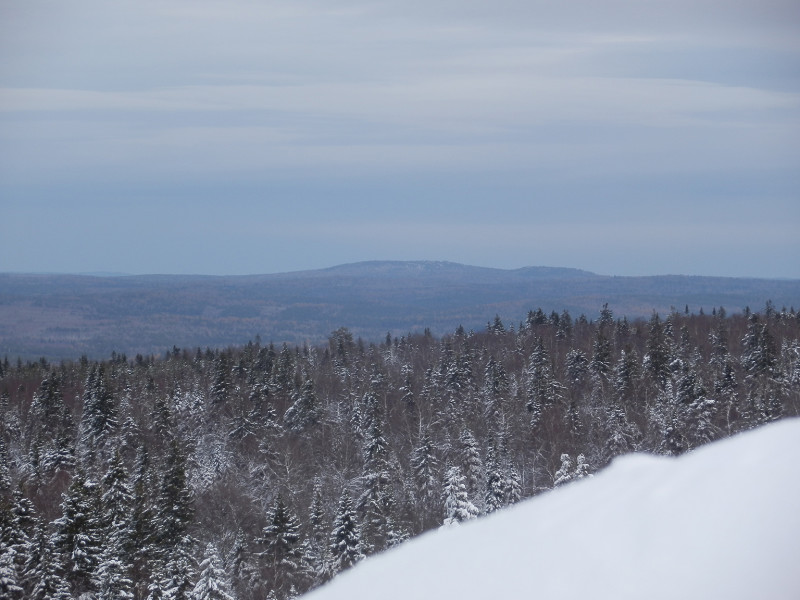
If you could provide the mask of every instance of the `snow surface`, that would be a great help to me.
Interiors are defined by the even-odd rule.
[[[528,598],[567,599],[744,599],[761,598],[798,600],[800,591],[800,419],[789,419],[718,442],[676,459],[636,454],[620,457],[594,478],[579,480],[485,518],[418,537],[393,550],[370,558],[304,597],[310,600],[384,600]]]

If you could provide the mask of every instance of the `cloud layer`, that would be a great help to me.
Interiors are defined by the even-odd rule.
[[[147,224],[128,229],[114,207],[162,210],[165,215],[193,210],[208,217],[173,221],[175,245],[201,248],[200,238],[231,213],[240,215],[221,242],[228,246],[254,222],[266,230],[347,232],[347,242],[310,249],[304,259],[282,256],[258,263],[225,249],[224,272],[289,270],[363,258],[441,258],[501,266],[532,264],[561,246],[562,264],[615,273],[679,271],[800,277],[799,268],[779,256],[800,251],[785,229],[799,231],[800,47],[796,2],[597,2],[356,1],[188,2],[34,2],[0,2],[0,159],[0,190],[8,219],[0,228],[1,270],[58,270],[209,271],[199,259],[128,261],[129,265],[86,265],[95,248],[88,243],[57,261],[19,248],[25,225],[67,211],[84,216],[77,232],[106,227],[131,245],[153,233]],[[389,229],[397,222],[450,243],[419,241],[414,248],[376,244],[369,232],[377,224]],[[561,244],[559,237],[507,233],[509,221],[517,228],[553,231],[593,225],[599,233]],[[482,255],[455,232],[487,224]],[[637,251],[637,261],[603,248],[602,237]],[[269,235],[252,250],[273,256],[281,246]],[[713,259],[692,259],[711,239],[721,241]],[[51,234],[65,248],[70,242],[58,229]],[[641,248],[642,226],[654,248]],[[685,245],[670,252],[674,238]],[[91,206],[109,207],[99,215]]]

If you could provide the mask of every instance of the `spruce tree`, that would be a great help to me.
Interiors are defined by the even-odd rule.
[[[300,525],[296,516],[285,503],[279,494],[267,516],[267,525],[263,530],[260,544],[265,548],[261,553],[265,566],[270,589],[274,590],[279,598],[286,598],[291,587],[299,585],[301,577],[306,567],[305,558],[300,540]]]
[[[15,551],[3,541],[0,541],[0,598],[11,600],[15,600],[23,597],[24,591],[19,581],[18,574],[15,564]]]
[[[29,584],[31,600],[63,600],[72,598],[67,581],[61,575],[63,567],[54,548],[52,540],[48,534],[44,521],[39,521],[34,538],[33,550],[25,569],[27,575],[26,579]]]
[[[309,527],[310,531],[307,540],[308,547],[307,552],[311,574],[312,586],[318,585],[330,579],[329,554],[327,543],[327,534],[329,530],[320,486],[316,484],[314,489],[312,503],[309,509]]]
[[[314,389],[313,380],[307,379],[298,393],[294,397],[294,402],[287,410],[284,416],[284,423],[287,429],[294,432],[301,432],[316,424],[320,418],[320,413],[318,403]]]
[[[450,526],[468,520],[476,518],[479,513],[477,507],[468,500],[464,477],[462,475],[460,470],[457,466],[448,468],[446,475],[443,496],[445,509],[444,526]]]
[[[465,427],[460,436],[460,442],[462,473],[464,474],[467,494],[473,498],[477,498],[482,488],[485,475],[483,463],[478,444],[470,430]]]
[[[360,529],[349,492],[345,490],[342,494],[334,521],[330,537],[331,568],[333,573],[337,573],[350,567],[363,558]]]
[[[484,502],[484,514],[490,514],[500,509],[505,505],[506,499],[505,479],[500,466],[496,445],[493,443],[488,447],[486,462],[486,472]]]
[[[61,556],[61,561],[65,565],[67,578],[75,592],[79,594],[94,589],[95,578],[101,555],[104,533],[102,518],[102,506],[99,486],[78,470],[61,504],[62,516],[55,521],[54,546]]]
[[[187,482],[186,469],[186,458],[179,442],[173,438],[170,443],[163,474],[158,499],[155,540],[162,553],[170,550],[178,541],[182,540],[192,519],[194,511],[192,494]]]
[[[203,560],[199,566],[200,574],[192,593],[192,600],[235,600],[231,586],[227,576],[222,566],[222,562],[216,544],[210,543],[206,547]]]
[[[81,445],[85,450],[92,451],[97,445],[102,445],[111,433],[116,429],[118,424],[116,404],[108,383],[105,367],[101,364],[94,367],[87,378],[83,399],[83,410],[81,420]]]
[[[562,453],[560,458],[561,462],[561,466],[554,475],[554,487],[557,487],[570,481],[573,477],[573,464],[572,459],[568,453]]]

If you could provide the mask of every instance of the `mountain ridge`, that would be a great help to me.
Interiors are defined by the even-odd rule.
[[[58,359],[86,356],[104,358],[112,352],[152,354],[178,347],[220,347],[242,344],[257,336],[276,343],[321,343],[333,330],[347,326],[355,335],[371,341],[427,330],[440,336],[460,326],[477,330],[498,315],[510,325],[523,320],[529,311],[540,307],[546,314],[568,310],[574,318],[583,313],[592,318],[606,302],[618,317],[647,318],[654,311],[664,313],[689,307],[691,311],[723,306],[730,312],[760,308],[771,299],[777,309],[800,306],[800,280],[787,280],[670,275],[634,277],[600,275],[583,270],[560,267],[524,267],[517,269],[497,269],[440,261],[363,261],[314,270],[257,275],[218,276],[208,275],[137,275],[119,276],[23,274],[0,274],[0,356]]]

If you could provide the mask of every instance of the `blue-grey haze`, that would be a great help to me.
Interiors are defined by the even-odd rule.
[[[296,270],[370,259],[437,259],[504,268],[546,264],[620,275],[672,273],[800,278],[800,5],[793,1],[612,1],[426,0],[120,1],[79,0],[68,3],[0,0],[0,271],[245,274]]]

